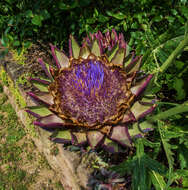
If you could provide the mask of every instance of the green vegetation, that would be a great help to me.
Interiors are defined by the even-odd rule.
[[[68,46],[67,41],[69,34],[74,34],[78,41],[91,32],[95,32],[99,30],[104,32],[113,28],[125,34],[130,50],[134,50],[138,54],[143,54],[143,64],[142,68],[145,72],[154,73],[154,82],[150,89],[157,96],[158,102],[158,106],[153,116],[146,118],[145,123],[139,122],[142,124],[151,126],[155,129],[144,139],[139,139],[135,140],[136,149],[131,155],[127,156],[123,162],[111,168],[119,172],[123,175],[128,175],[132,177],[132,190],[145,190],[149,189],[164,190],[177,190],[188,189],[188,129],[187,125],[188,121],[188,87],[187,83],[188,79],[188,45],[187,41],[188,35],[188,0],[182,0],[172,1],[136,0],[114,0],[110,1],[106,0],[97,1],[91,0],[63,0],[53,1],[39,0],[33,4],[28,0],[5,0],[0,3],[0,26],[1,44],[6,47],[10,47],[16,50],[15,57],[20,63],[24,62],[23,54],[31,44],[39,40],[45,43],[52,43],[66,50]],[[15,168],[15,163],[19,163],[20,155],[24,151],[14,144],[21,140],[25,135],[22,127],[18,127],[15,114],[11,107],[7,102],[6,96],[1,94],[0,103],[0,126],[8,126],[1,129],[0,157],[2,157],[4,169],[0,169],[0,189],[14,188],[21,189],[26,188],[28,184],[32,183],[34,176],[28,174],[26,170]],[[2,69],[0,74],[3,85],[9,85],[6,74]],[[16,99],[19,103],[20,99],[19,95],[15,93]],[[24,101],[20,103],[24,108]],[[3,89],[0,85],[0,93]],[[22,183],[15,183],[18,181],[22,181]],[[31,157],[32,153],[27,156]],[[7,53],[7,48],[4,53]],[[5,186],[10,184],[10,187]]]
[[[6,95],[2,93],[2,85],[0,84],[0,136],[0,190],[5,190],[12,189],[17,190],[38,189],[42,187],[45,189],[48,187],[59,190],[64,188],[59,184],[58,180],[54,179],[55,172],[54,174],[51,169],[48,165],[45,159],[40,154],[37,150],[30,138],[28,138],[21,123],[19,122],[15,112],[8,100]],[[45,176],[39,177],[45,169],[47,173],[49,172],[53,173],[49,177]]]

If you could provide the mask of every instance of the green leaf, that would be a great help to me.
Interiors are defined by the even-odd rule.
[[[177,91],[177,95],[176,98],[177,100],[181,100],[185,98],[186,94],[184,88],[184,83],[183,79],[179,78],[176,77],[174,80],[173,84],[173,88]]]
[[[174,180],[181,179],[182,180],[182,184],[184,188],[181,188],[181,190],[184,190],[185,187],[185,190],[187,190],[188,186],[188,170],[184,169],[182,170],[176,170],[176,172],[174,174]]]
[[[20,41],[16,40],[18,41],[14,41],[13,46],[19,46],[20,45]]]
[[[78,2],[79,1],[74,1],[70,3],[72,4],[66,4],[60,1],[58,4],[58,8],[62,10],[70,10],[75,8],[79,5]]]
[[[45,9],[46,10],[42,10],[41,14],[43,19],[49,19],[50,17],[50,16],[49,12]]]
[[[26,48],[28,48],[33,44],[29,41],[25,41],[27,42],[24,42],[24,48],[28,49]]]
[[[175,65],[178,70],[184,69],[183,68],[185,64],[184,62],[176,60],[174,65]]]
[[[28,18],[33,17],[33,13],[32,10],[27,10],[25,13],[26,17]]]
[[[108,21],[109,19],[109,18],[101,14],[98,16],[98,22],[102,22],[103,23]],[[92,17],[92,19],[93,19],[93,18]]]
[[[188,149],[185,147],[186,146],[181,144],[179,147],[178,154],[179,159],[180,163],[180,165],[181,169],[188,168]]]
[[[130,173],[131,175],[133,168],[134,170],[135,164],[135,158],[133,158],[129,157],[129,158],[118,165],[116,166],[111,167],[110,169],[115,171],[121,174],[121,175],[125,175],[126,173]]]
[[[34,25],[41,26],[42,24],[42,16],[40,15],[35,15],[32,19],[31,21]]]
[[[188,18],[188,8],[184,6],[181,7],[181,12],[186,18],[187,20]]]
[[[163,16],[162,15],[158,15],[156,16],[151,20],[155,22],[160,22],[163,18]]]
[[[151,117],[146,118],[150,121],[155,121],[163,119],[167,119],[169,117],[180,113],[187,112],[188,112],[188,105],[184,104],[180,105],[179,105],[173,108],[171,108],[168,110],[158,114]]]
[[[166,184],[164,180],[163,176],[158,173],[154,171],[150,171],[152,172],[149,172],[152,182],[156,190],[164,190],[166,185]]]
[[[147,155],[145,154],[143,157],[143,161],[145,165],[145,167],[146,167],[151,171],[153,171],[159,173],[161,175],[166,175],[168,170],[166,167],[159,162],[151,158]]]
[[[152,142],[148,140],[145,138],[142,139],[142,140],[145,146],[148,146],[152,148],[160,147],[160,142]],[[146,121],[145,120],[145,122],[146,122]]]
[[[125,32],[129,29],[128,28],[126,21],[123,21],[123,28]]]
[[[6,47],[8,42],[8,39],[4,34],[1,39],[1,42],[2,46]]]
[[[110,11],[106,11],[107,15],[111,16],[119,20],[122,20],[126,18],[126,15],[121,12],[115,13],[114,13]]]
[[[146,184],[146,170],[145,163],[143,158],[144,154],[144,146],[141,139],[137,139],[136,144],[136,153],[135,166],[133,170],[132,181],[133,181],[132,186],[133,190],[144,190],[148,189],[148,188]]]
[[[158,121],[158,125],[161,139],[163,146],[168,162],[169,168],[168,181],[166,187],[167,188],[172,184],[173,180],[173,173],[174,157],[173,159],[174,154],[171,150],[171,144],[168,143],[169,139],[165,138],[165,130],[162,122]]]

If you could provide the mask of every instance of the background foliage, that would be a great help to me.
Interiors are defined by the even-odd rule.
[[[27,49],[31,43],[39,40],[45,43],[53,43],[66,50],[68,46],[68,38],[71,33],[80,41],[88,33],[100,30],[104,32],[113,28],[120,32],[123,32],[129,46],[139,54],[143,54],[143,68],[146,72],[155,73],[154,84],[150,89],[152,92],[156,93],[160,103],[153,118],[148,118],[148,122],[151,122],[156,131],[147,139],[139,139],[135,142],[136,146],[136,150],[134,154],[113,169],[125,175],[130,174],[133,180],[132,189],[146,190],[149,187],[157,190],[168,189],[184,189],[188,188],[188,130],[187,126],[188,120],[188,103],[187,99],[188,93],[188,85],[186,85],[188,78],[188,46],[174,59],[172,64],[165,71],[159,72],[161,67],[178,45],[185,37],[188,31],[188,25],[186,25],[188,18],[188,0],[168,0],[164,1],[144,0],[102,0],[98,1],[90,0],[33,0],[32,3],[28,0],[5,0],[0,2],[0,25],[1,43],[3,46],[10,47],[17,49],[18,53],[22,52],[23,48]],[[160,115],[163,110],[166,114]]]

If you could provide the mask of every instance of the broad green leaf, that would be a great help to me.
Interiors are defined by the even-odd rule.
[[[49,19],[50,17],[50,16],[49,12],[45,9],[46,10],[42,10],[41,14],[44,20],[45,19]]]
[[[188,7],[182,6],[181,9],[182,14],[186,17],[187,20],[188,18]]]
[[[13,46],[19,46],[20,45],[20,41],[17,40],[13,42]]]
[[[126,18],[126,15],[121,12],[115,13],[114,13],[110,11],[106,11],[107,15],[111,16],[119,20],[122,20]]]
[[[1,42],[2,46],[6,47],[8,43],[8,38],[4,35],[3,35],[0,42]]]
[[[33,13],[32,10],[27,10],[25,13],[26,17],[28,18],[33,17]]]
[[[175,78],[173,84],[174,89],[177,91],[177,95],[176,98],[177,100],[181,100],[185,98],[186,94],[184,88],[184,83],[183,79],[179,78]]]
[[[32,43],[30,41],[26,41],[25,43],[24,41],[24,48],[26,48],[26,49],[30,47],[31,47]]]
[[[79,5],[78,2],[79,1],[71,1],[71,3],[70,4],[66,4],[60,1],[58,4],[58,8],[62,10],[70,10],[75,8]]]
[[[181,61],[176,60],[175,63],[176,68],[179,70],[180,70],[184,67],[185,63]]]
[[[35,15],[32,19],[31,21],[34,25],[41,26],[42,24],[42,16],[40,15]]]
[[[109,19],[110,18],[103,15],[101,13],[98,17],[98,22],[102,22],[103,23],[108,21]]]

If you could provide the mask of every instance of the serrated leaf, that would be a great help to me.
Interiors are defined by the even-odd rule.
[[[134,170],[135,164],[135,160],[134,158],[130,158],[129,156],[129,158],[118,165],[116,166],[111,167],[110,169],[115,171],[121,174],[121,175],[125,175],[127,173],[132,173],[133,168]]]
[[[160,142],[152,142],[144,138],[142,140],[145,146],[148,146],[152,148],[159,147],[160,146]]]
[[[174,154],[171,150],[171,145],[168,141],[170,140],[168,139],[166,139],[164,133],[165,135],[165,132],[164,127],[162,122],[158,121],[158,125],[161,139],[163,146],[168,162],[169,168],[168,181],[166,187],[167,188],[172,184],[173,180],[173,175],[172,171],[173,173],[174,158],[173,159]]]
[[[154,171],[162,175],[166,175],[167,171],[168,171],[166,167],[159,162],[151,158],[147,155],[145,154],[143,157],[143,161],[145,165],[145,167],[147,167],[150,171]]]
[[[137,139],[136,143],[136,147],[135,166],[133,170],[132,181],[133,181],[132,186],[133,190],[146,190],[148,188],[146,184],[146,169],[144,159],[144,146],[141,139]]]
[[[178,155],[180,163],[180,165],[181,169],[188,168],[188,149],[184,146],[186,145],[181,145],[179,146]]]

